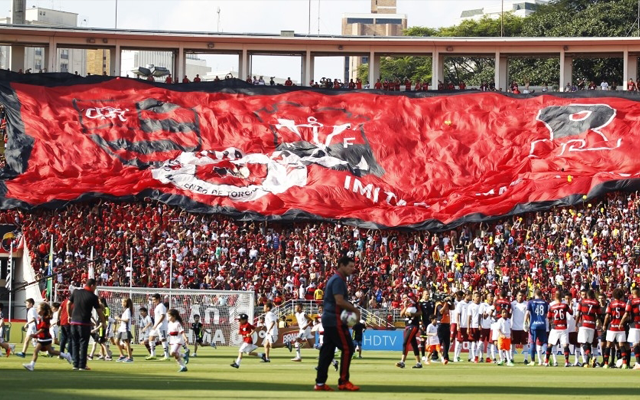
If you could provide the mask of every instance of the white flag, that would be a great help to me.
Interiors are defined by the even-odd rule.
[[[95,275],[94,258],[94,248],[93,246],[91,247],[90,260],[88,270],[88,278],[91,279],[95,279]]]
[[[7,275],[5,279],[5,285],[6,289],[11,290],[12,288],[12,274],[13,264],[12,260],[13,246],[13,242],[11,242],[10,247],[10,252],[7,264]]]

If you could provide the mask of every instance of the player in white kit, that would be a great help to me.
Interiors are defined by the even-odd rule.
[[[265,357],[263,361],[266,362],[270,362],[270,351],[273,345],[278,339],[278,322],[277,317],[273,311],[273,305],[270,301],[264,305],[265,318],[264,319],[264,325],[266,329],[264,342]]]
[[[155,360],[156,358],[155,350],[156,344],[156,340],[160,340],[162,344],[164,355],[164,360],[170,360],[169,355],[167,339],[168,320],[166,315],[167,311],[166,306],[162,303],[160,294],[153,294],[152,300],[155,307],[154,310],[154,324],[149,334],[150,356],[145,359],[150,360]]]
[[[522,349],[524,356],[524,364],[528,364],[529,351],[528,346],[528,335],[525,331],[524,323],[528,302],[525,300],[523,292],[518,292],[515,300],[511,304],[512,313],[511,320],[511,359],[513,360],[516,345],[523,345]]]
[[[299,333],[295,341],[296,355],[291,361],[298,362],[302,362],[301,353],[301,349],[308,340],[312,338],[311,329],[312,324],[313,320],[310,316],[305,313],[303,308],[301,304],[297,304],[295,307],[295,315],[299,329]]]

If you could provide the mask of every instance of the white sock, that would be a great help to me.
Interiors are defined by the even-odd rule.
[[[557,348],[555,344],[552,348],[552,356],[554,364],[557,363]]]
[[[496,358],[495,353],[496,348],[495,344],[492,343],[488,346],[490,346],[491,356],[492,359],[494,359]]]
[[[581,351],[582,356],[583,364],[586,364],[587,363],[587,359],[586,355],[584,351]]]
[[[483,342],[479,342],[477,343],[476,354],[479,358],[483,358]]]
[[[512,358],[511,359],[511,354],[510,354],[511,352],[507,350],[505,350],[505,356],[507,360],[508,363],[510,363]]]
[[[475,342],[469,342],[469,354],[472,361],[475,359]]]
[[[151,357],[155,357],[156,356],[155,349],[156,345],[154,340],[153,342],[149,344],[150,346],[150,355]]]
[[[236,360],[236,364],[239,365],[240,365],[241,361],[242,358],[239,356],[238,357]]]
[[[35,360],[34,362],[33,360],[29,363],[31,367],[34,367],[35,365]]]
[[[301,345],[298,343],[297,342],[295,346],[296,350],[296,357],[300,359],[301,357]]]
[[[537,351],[538,361],[539,364],[543,362],[544,359],[542,353],[542,347],[544,346],[538,346],[536,350]]]
[[[457,341],[455,343],[455,348],[454,353],[456,361],[459,357],[461,352],[461,343]]]

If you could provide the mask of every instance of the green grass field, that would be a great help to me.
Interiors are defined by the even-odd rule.
[[[188,373],[178,373],[175,361],[147,361],[143,359],[144,348],[136,345],[133,364],[98,361],[88,362],[93,371],[72,371],[67,361],[41,357],[33,373],[23,369],[22,364],[31,360],[16,357],[0,358],[0,399],[72,400],[77,399],[290,399],[348,398],[353,399],[532,399],[536,398],[589,399],[624,399],[637,397],[639,371],[611,369],[558,368],[528,367],[521,364],[510,368],[491,365],[474,365],[467,363],[425,366],[422,370],[399,369],[394,366],[400,354],[386,352],[364,353],[364,359],[353,361],[351,369],[352,382],[362,387],[359,393],[334,392],[313,392],[317,350],[303,350],[303,363],[290,363],[291,354],[285,348],[274,351],[271,364],[260,363],[256,358],[244,359],[240,369],[233,369],[229,365],[235,358],[236,348],[204,349],[190,363]],[[337,373],[330,367],[328,383],[337,390]]]

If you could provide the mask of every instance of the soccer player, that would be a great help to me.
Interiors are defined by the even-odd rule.
[[[23,367],[29,371],[33,371],[40,351],[45,351],[52,356],[61,356],[70,363],[73,362],[70,354],[66,353],[61,353],[51,348],[53,340],[50,333],[50,323],[52,316],[52,310],[48,303],[39,303],[38,309],[36,313],[39,317],[36,321],[36,331],[31,335],[35,338],[36,342],[33,355],[32,360],[29,364],[23,364]]]
[[[578,344],[577,338],[578,332],[576,321],[574,317],[577,314],[578,308],[577,302],[574,301],[569,291],[565,295],[565,303],[572,309],[572,314],[567,314],[567,327],[569,346],[570,352],[573,351],[574,353],[574,366],[581,367],[583,366],[579,361],[580,348]]]
[[[305,313],[303,308],[301,304],[296,304],[295,309],[295,316],[299,329],[299,333],[295,341],[296,356],[290,361],[297,362],[302,362],[301,353],[301,349],[309,340],[312,337],[311,332],[311,328],[313,321],[311,317]],[[287,346],[291,346],[290,342]]]
[[[197,313],[194,317],[194,321],[191,325],[191,329],[193,333],[194,339],[194,350],[193,357],[197,357],[197,351],[198,347],[203,345],[203,337],[204,333],[203,329],[203,325],[200,321],[200,317]]]
[[[169,356],[167,340],[167,335],[168,321],[166,315],[167,310],[164,304],[162,303],[160,295],[156,293],[152,296],[152,300],[155,307],[154,312],[154,317],[155,321],[149,336],[150,356],[145,359],[148,360],[156,360],[155,348],[157,338],[161,341],[164,353],[164,360],[169,360]]]
[[[613,299],[607,308],[604,325],[606,326],[610,322],[606,335],[606,347],[604,353],[604,359],[603,368],[609,368],[609,351],[613,352],[615,349],[615,344],[618,343],[621,353],[623,362],[622,369],[628,369],[627,360],[627,344],[626,335],[622,319],[624,316],[626,308],[626,303],[622,300],[624,293],[621,289],[618,288],[613,291]]]
[[[256,353],[255,351],[258,347],[253,342],[252,336],[256,329],[253,325],[248,322],[248,315],[243,313],[239,315],[239,335],[243,338],[243,342],[239,349],[239,353],[236,361],[231,364],[231,367],[238,369],[244,354],[255,356],[261,358],[264,362],[266,359],[266,355],[263,353]]]
[[[278,338],[278,322],[277,317],[273,311],[273,303],[268,302],[264,305],[265,319],[265,327],[266,331],[265,334],[264,345],[265,357],[264,362],[270,362],[270,352],[273,346],[276,342]]]
[[[150,355],[149,335],[151,330],[153,326],[153,320],[149,314],[146,307],[140,307],[139,312],[140,317],[138,323],[138,342],[144,345]]]
[[[355,324],[352,328],[353,335],[353,339],[355,346],[355,350],[358,354],[358,359],[362,359],[362,355],[363,335],[366,330],[366,326],[364,321],[360,320],[359,322]],[[355,358],[355,353],[354,356]]]
[[[548,314],[548,318],[550,321],[551,330],[549,336],[547,351],[546,350],[545,366],[549,366],[549,360],[553,347],[559,343],[563,348],[565,360],[565,367],[570,367],[569,358],[570,353],[567,327],[567,315],[574,313],[568,304],[562,302],[562,294],[559,290],[554,294],[555,301],[550,304]],[[558,366],[556,361],[553,366]],[[554,361],[555,359],[555,352],[554,354]]]
[[[511,356],[511,321],[509,317],[507,308],[502,308],[501,312],[501,316],[497,323],[497,328],[499,336],[498,343],[498,348],[500,353],[500,357],[501,361],[497,365],[502,365],[503,353],[504,357],[507,361],[506,366],[514,366]]]
[[[0,305],[0,348],[4,348],[6,356],[9,357],[11,353],[15,353],[15,345],[11,344],[8,344],[4,342],[4,325],[5,327],[3,312],[3,306],[1,302]]]
[[[467,324],[469,331],[469,338],[470,346],[469,350],[470,358],[474,363],[479,363],[479,355],[482,351],[482,344],[480,340],[480,328],[481,312],[480,295],[476,291],[472,296],[472,301],[468,306],[468,317]]]
[[[527,309],[527,302],[525,299],[524,292],[521,291],[517,293],[516,298],[511,304],[512,313],[511,318],[512,329],[511,336],[511,345],[512,343],[511,356],[512,360],[517,345],[522,345],[522,352],[524,356],[524,364],[527,365],[528,363],[529,352],[527,344],[528,344],[528,336],[524,328],[524,322]]]
[[[167,328],[171,348],[170,349],[170,354],[174,357],[180,368],[178,372],[187,372],[186,362],[188,364],[188,354],[183,358],[180,352],[180,348],[188,346],[188,339],[182,325],[183,321],[177,310],[172,309],[167,312],[168,321]]]
[[[37,323],[38,317],[37,310],[34,308],[35,302],[32,298],[28,298],[25,303],[27,311],[27,321],[23,328],[24,331],[26,331],[26,337],[23,346],[22,351],[15,355],[19,357],[24,358],[30,341],[35,347],[37,342],[35,336],[37,329]]]
[[[120,354],[120,356],[117,361],[118,362],[133,363],[131,345],[130,345],[132,337],[131,330],[131,321],[133,318],[133,304],[131,298],[127,298],[122,300],[123,312],[120,317],[116,317],[116,322],[120,323],[117,336],[117,344]],[[125,348],[127,355],[125,356],[124,352]]]
[[[640,369],[640,288],[636,287],[632,290],[632,297],[627,304],[625,309],[625,313],[621,322],[622,325],[628,321],[630,325],[628,341],[633,347],[633,351],[635,355],[636,361],[633,369],[636,370]]]
[[[328,368],[334,358],[336,346],[342,351],[341,356],[340,371],[337,389],[347,391],[358,391],[359,387],[351,384],[349,370],[352,356],[354,352],[354,345],[349,334],[347,325],[340,318],[342,310],[354,312],[358,320],[361,318],[359,310],[348,301],[348,290],[346,282],[347,277],[354,273],[355,267],[353,258],[343,255],[338,261],[336,272],[326,284],[323,302],[324,311],[321,319],[324,331],[324,341],[321,348],[314,391],[332,391],[333,389],[326,384]]]
[[[529,326],[529,330],[531,335],[531,346],[530,350],[531,360],[530,366],[535,365],[535,356],[537,351],[538,357],[538,365],[542,365],[542,352],[546,353],[547,339],[547,332],[546,328],[547,324],[547,318],[549,307],[548,303],[542,299],[542,291],[537,288],[534,294],[534,299],[528,302],[526,315],[525,316],[525,327]]]
[[[490,293],[488,293],[485,301],[481,303],[480,312],[481,316],[480,331],[480,346],[479,350],[480,362],[484,362],[483,349],[488,354],[487,363],[492,361],[489,355],[489,348],[491,341],[491,330],[493,309],[493,295]]]
[[[592,344],[596,338],[595,334],[597,323],[600,322],[600,313],[601,315],[600,305],[595,298],[595,292],[592,290],[588,290],[585,298],[581,300],[576,318],[576,325],[579,326],[577,342],[581,345],[583,350],[582,355],[584,367],[589,368],[592,354]]]
[[[396,366],[400,368],[405,368],[405,363],[409,350],[408,346],[411,345],[416,359],[416,364],[411,368],[418,369],[422,367],[417,339],[419,331],[419,326],[421,318],[421,310],[415,301],[405,294],[403,294],[403,307],[400,312],[400,316],[405,317],[406,325],[404,332],[403,351],[400,362],[396,363]],[[416,309],[415,313],[412,313],[407,310],[412,307]]]
[[[463,299],[456,305],[457,325],[457,335],[455,344],[454,355],[454,362],[461,362],[460,356],[463,346],[463,342],[468,342],[468,305],[471,299],[470,293],[467,293]]]

